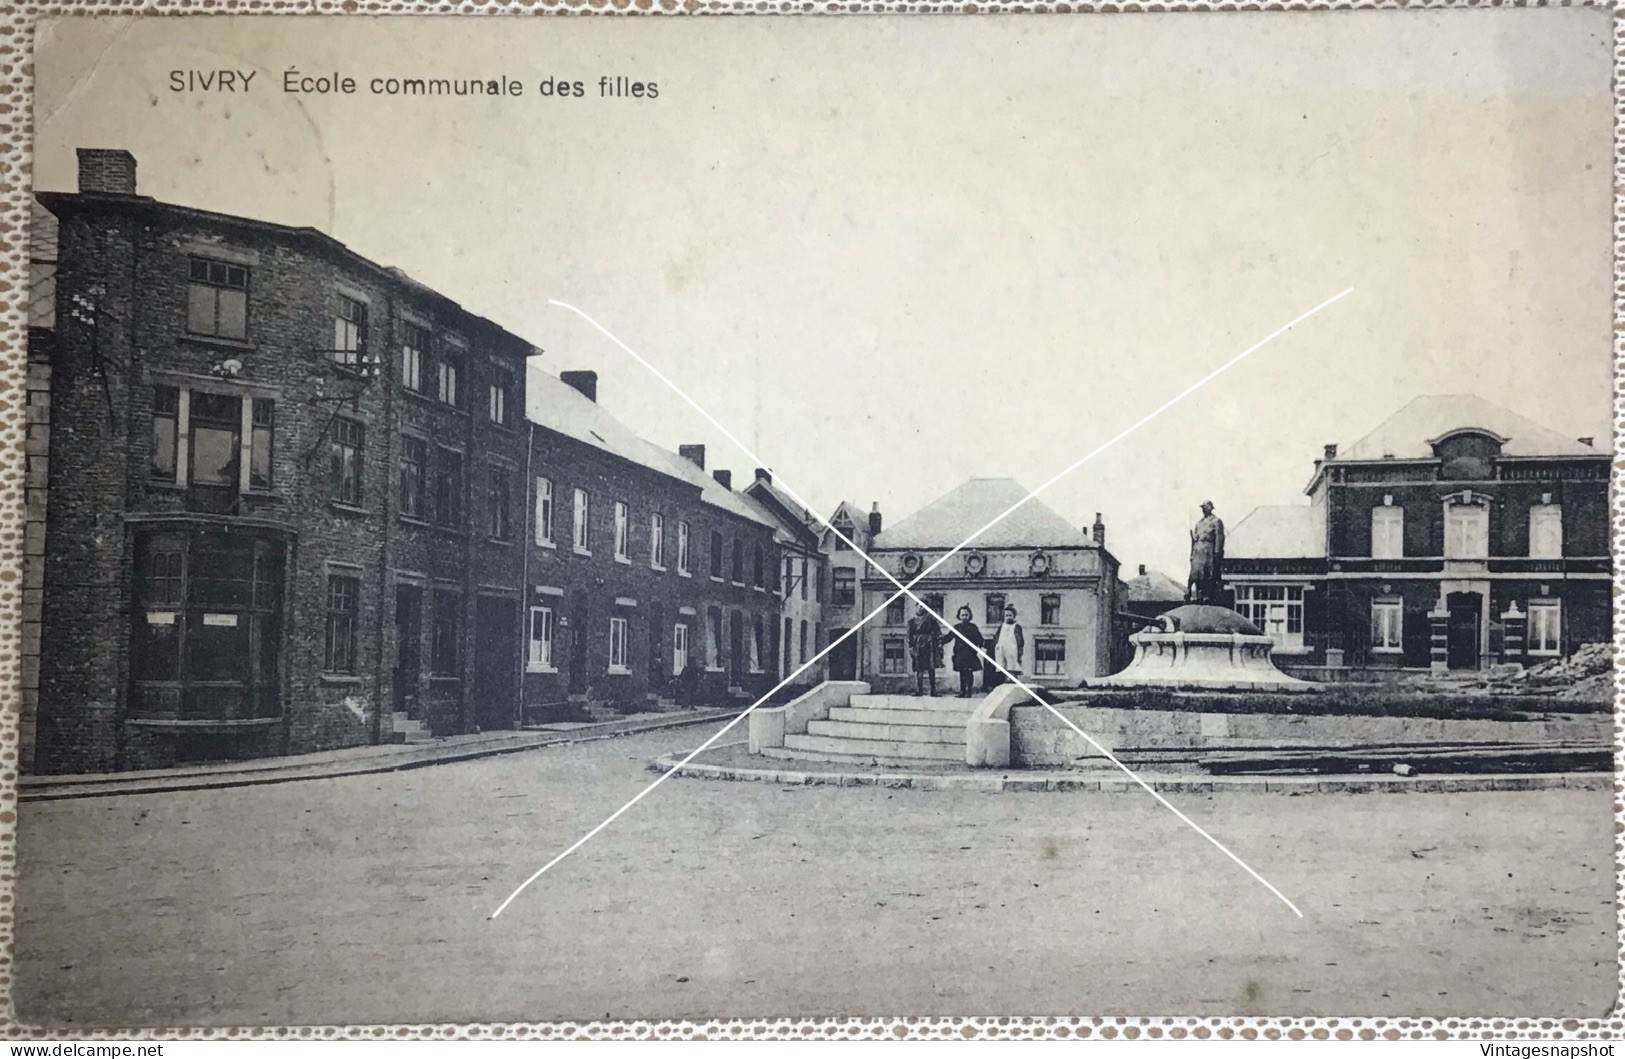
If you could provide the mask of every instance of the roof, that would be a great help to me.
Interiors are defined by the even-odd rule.
[[[1412,400],[1369,433],[1344,449],[1335,458],[1337,462],[1391,459],[1430,459],[1435,456],[1431,443],[1442,436],[1463,429],[1483,429],[1503,438],[1502,455],[1514,457],[1570,456],[1599,456],[1605,453],[1503,407],[1473,395],[1423,395]]]
[[[1014,510],[974,540],[970,546],[990,548],[1009,547],[1093,547],[1088,535],[1038,500],[1029,498],[1030,491],[1012,478],[979,478],[970,480],[882,532],[873,540],[873,548],[955,548],[1014,506]]]
[[[1264,506],[1256,508],[1226,533],[1224,553],[1226,559],[1277,558],[1319,558],[1325,556],[1325,542],[1321,519],[1323,509],[1311,506]]]
[[[758,502],[717,482],[713,477],[688,460],[642,438],[597,403],[557,377],[532,364],[526,380],[526,416],[531,421],[584,444],[660,474],[681,479],[700,489],[702,501],[747,520],[773,527],[777,523]]]
[[[824,527],[814,514],[797,502],[769,478],[756,477],[744,489],[745,494],[773,516],[774,523],[781,528],[774,536],[782,542],[794,542],[804,546],[816,547]]]
[[[1169,602],[1185,600],[1185,588],[1170,576],[1159,570],[1153,569],[1124,582],[1124,596],[1128,602]]]

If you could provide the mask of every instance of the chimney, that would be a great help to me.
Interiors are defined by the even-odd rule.
[[[1324,445],[1324,459],[1329,460],[1335,459],[1337,455],[1338,446],[1334,443]]]
[[[727,469],[716,469],[712,473],[714,479],[726,489],[731,489],[731,471]]]
[[[878,506],[878,502],[873,502],[871,510],[868,517],[870,535],[873,536],[880,534],[882,530],[882,515]]]
[[[78,191],[83,192],[136,195],[136,160],[130,152],[122,149],[105,149],[79,148],[77,152],[78,166]]]
[[[754,472],[755,479],[761,481],[771,484],[772,480],[771,472],[768,469],[757,467]]]
[[[1593,447],[1595,438],[1593,436],[1583,436],[1576,439],[1582,444],[1588,447]]]
[[[1147,568],[1145,564],[1138,564],[1138,572],[1139,576],[1146,576],[1147,572]]]
[[[586,370],[562,371],[559,376],[560,380],[578,391],[589,400],[596,403],[597,375],[595,371]]]
[[[706,455],[706,447],[702,444],[688,444],[679,446],[678,452],[681,457],[690,461],[703,470],[705,469]]]
[[[1092,530],[1092,535],[1094,543],[1100,547],[1105,547],[1105,527],[1102,518],[1102,514],[1098,512],[1095,515]]]

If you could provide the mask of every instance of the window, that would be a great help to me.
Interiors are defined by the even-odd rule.
[[[330,499],[343,504],[360,505],[362,498],[362,462],[364,427],[360,422],[343,418],[334,418],[330,430]]]
[[[882,639],[881,673],[886,674],[900,674],[906,672],[905,655],[905,641],[903,637],[897,636],[887,636]]]
[[[710,567],[710,575],[713,579],[721,580],[723,573],[723,538],[720,532],[713,530],[711,534]]]
[[[1376,506],[1371,509],[1371,557],[1379,559],[1394,559],[1404,557],[1403,539],[1404,511],[1401,507],[1388,506]]]
[[[722,645],[723,627],[721,609],[713,607],[708,609],[709,636],[707,646],[707,664],[710,669],[717,670],[722,668]]]
[[[664,569],[664,524],[663,515],[659,513],[652,513],[650,520],[650,564],[657,569]]]
[[[355,674],[357,670],[357,650],[356,637],[360,579],[352,576],[330,575],[328,579],[328,591],[324,661],[324,672],[338,674]]]
[[[402,435],[399,468],[399,495],[400,511],[403,516],[421,519],[427,516],[428,445],[424,439]]]
[[[823,638],[822,626],[822,622],[815,622],[813,627],[812,646],[814,652],[818,651]]]
[[[589,512],[589,498],[587,492],[577,487],[574,491],[573,535],[573,547],[577,552],[590,553],[589,545],[590,541],[588,529]]]
[[[551,544],[553,540],[553,484],[550,479],[543,477],[536,477],[535,484],[534,539],[537,544]]]
[[[178,606],[184,602],[182,565],[183,559],[179,541],[149,546],[147,554],[148,561],[145,582],[145,589],[141,594],[146,605],[161,605]]]
[[[762,546],[759,542],[753,545],[752,584],[756,589],[765,589],[765,576],[764,553]]]
[[[1040,676],[1060,676],[1065,674],[1066,664],[1066,639],[1051,637],[1035,637],[1033,658],[1034,674]]]
[[[191,480],[193,484],[224,486],[234,486],[239,482],[238,461],[240,457],[241,403],[239,398],[207,393],[193,393],[190,405],[191,444],[190,449]]]
[[[156,386],[154,396],[153,427],[153,444],[150,472],[151,477],[156,480],[175,483],[177,475],[177,444],[179,433],[179,391],[176,387]]]
[[[1372,602],[1371,617],[1372,630],[1371,645],[1375,653],[1398,653],[1402,651],[1403,603],[1399,600],[1376,600]]]
[[[532,606],[530,610],[529,640],[527,658],[527,670],[535,672],[544,672],[553,670],[553,650],[555,626],[554,612],[550,607]]]
[[[441,526],[454,527],[461,522],[463,483],[463,454],[455,449],[439,448],[436,455],[434,506],[436,522]]]
[[[808,635],[809,629],[807,621],[804,618],[799,625],[798,644],[799,648],[798,657],[798,664],[806,664],[808,657]]]
[[[402,384],[407,390],[419,393],[423,392],[424,382],[424,362],[430,348],[430,333],[427,328],[408,322],[403,324],[403,341],[401,353],[401,376]]]
[[[832,570],[832,604],[846,606],[855,605],[855,571],[850,568],[839,567]]]
[[[620,561],[629,561],[629,511],[626,503],[617,501],[614,505],[614,558]]]
[[[1237,585],[1234,589],[1237,612],[1257,626],[1263,634],[1271,636],[1278,648],[1285,650],[1300,650],[1304,647],[1303,630],[1303,587],[1295,585]]]
[[[1450,503],[1446,508],[1445,558],[1450,559],[1482,559],[1487,557],[1488,525],[1488,507],[1481,504]]]
[[[270,489],[272,482],[272,466],[274,426],[274,402],[267,399],[254,399],[252,403],[251,420],[250,487],[254,489]]]
[[[616,617],[610,619],[609,638],[609,672],[614,673],[629,673],[627,650],[628,632],[628,621],[624,618]]]
[[[985,595],[985,618],[986,624],[996,626],[1002,624],[1004,620],[1005,596],[1001,593],[990,593]]]
[[[752,673],[759,673],[763,671],[763,661],[767,655],[765,639],[765,629],[762,617],[758,615],[753,617],[752,634],[750,642],[750,649],[749,668]]]
[[[455,407],[459,406],[459,364],[449,355],[442,355],[437,364],[437,386],[436,395],[441,402]]]
[[[886,606],[884,617],[884,625],[902,625],[905,621],[905,601],[901,596],[890,601]]]
[[[1543,503],[1531,507],[1529,514],[1529,558],[1561,558],[1563,554],[1562,510],[1557,504]]]
[[[336,365],[353,368],[361,366],[364,351],[367,323],[367,304],[363,301],[339,294],[333,329],[333,344],[330,351],[330,357]]]
[[[685,622],[677,622],[673,628],[672,676],[681,675],[687,665],[689,649],[689,625]]]
[[[1061,624],[1060,612],[1061,608],[1061,596],[1057,594],[1047,594],[1040,597],[1040,625],[1057,625]],[[939,613],[943,612],[939,606]]]
[[[1529,600],[1528,605],[1527,651],[1532,655],[1557,655],[1561,653],[1561,603],[1557,600]]]
[[[192,257],[190,264],[190,280],[188,290],[188,331],[194,334],[239,339],[246,339],[246,303],[248,284],[248,271],[246,267]]]
[[[744,584],[743,557],[743,544],[739,538],[733,538],[732,545],[731,580],[736,584]]]
[[[832,526],[835,532],[833,551],[851,551],[851,546],[848,542],[852,539],[853,529],[852,522],[844,520],[833,521]]]
[[[678,572],[685,576],[691,573],[689,548],[690,530],[688,522],[681,519],[678,524]]]
[[[495,371],[489,386],[488,414],[491,422],[505,426],[509,425],[508,417],[512,380],[508,373],[503,371]]]
[[[822,602],[823,595],[822,590],[822,565],[818,563],[814,563],[809,571],[813,586],[813,596],[814,602]]]
[[[436,590],[433,595],[434,607],[431,641],[430,664],[431,675],[442,677],[456,677],[460,675],[460,625],[461,595],[455,591]]]
[[[800,598],[804,601],[808,599],[808,587],[807,583],[809,571],[809,561],[803,556],[800,561],[800,581],[799,588]]]
[[[500,541],[510,540],[511,534],[511,490],[509,474],[506,468],[493,463],[488,470],[489,501],[488,514],[489,518],[488,531],[491,538]]]

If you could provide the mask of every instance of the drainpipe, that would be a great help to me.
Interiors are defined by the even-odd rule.
[[[525,675],[528,652],[528,626],[531,589],[528,580],[528,562],[532,545],[535,499],[520,512],[523,517],[523,532],[517,536],[521,549],[521,572],[519,600],[520,627],[517,642],[517,689],[514,710],[514,729],[518,731],[523,728]],[[523,495],[530,500],[533,486],[532,467],[534,444],[534,427],[526,416],[527,443]],[[522,384],[520,402],[522,411],[525,388]],[[525,369],[528,375],[528,358]]]

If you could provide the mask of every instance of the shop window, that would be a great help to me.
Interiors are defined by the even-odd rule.
[[[248,269],[243,266],[193,257],[190,262],[190,279],[188,289],[188,331],[194,334],[245,340],[248,284]]]

